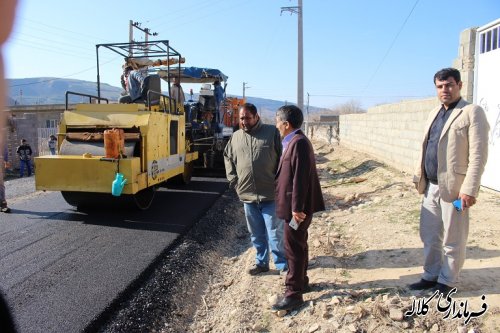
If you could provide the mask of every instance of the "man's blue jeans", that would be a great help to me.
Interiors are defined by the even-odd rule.
[[[26,166],[27,170],[27,173],[28,177],[31,176],[31,165],[30,160],[26,160],[26,161],[21,160],[20,163],[20,177],[23,177],[24,173],[24,169]]]
[[[256,265],[263,267],[269,267],[269,249],[271,249],[274,264],[277,270],[287,270],[287,263],[284,251],[284,241],[283,237],[284,221],[276,217],[275,208],[275,201],[265,201],[258,203],[244,203],[244,208],[248,229],[251,235],[251,240],[256,250]]]

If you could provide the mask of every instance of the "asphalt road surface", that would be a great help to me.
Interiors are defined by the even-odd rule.
[[[96,318],[164,252],[176,238],[188,231],[191,226],[198,221],[227,188],[227,182],[207,179],[194,178],[190,185],[175,190],[162,188],[157,192],[152,206],[146,211],[112,209],[108,211],[82,213],[68,205],[59,193],[49,192],[37,192],[11,201],[12,214],[0,214],[0,288],[5,296],[13,313],[20,333],[37,332],[81,332]]]

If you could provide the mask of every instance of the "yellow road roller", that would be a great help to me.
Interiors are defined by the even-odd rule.
[[[35,158],[36,171],[35,182],[37,190],[60,191],[65,200],[70,204],[80,208],[126,201],[131,201],[140,209],[147,209],[151,204],[157,187],[168,181],[175,181],[186,183],[190,181],[193,168],[193,161],[198,158],[198,153],[192,149],[192,140],[187,135],[184,108],[161,92],[160,76],[153,74],[145,76],[141,86],[140,98],[124,103],[111,103],[100,95],[99,62],[98,59],[97,96],[67,91],[66,96],[66,107],[61,119],[57,136],[58,140],[57,155],[48,155]],[[147,74],[151,67],[159,64],[168,72],[170,66],[180,65],[184,59],[170,46],[168,41],[154,41],[96,45],[98,58],[100,48],[104,47],[124,56],[125,61],[135,69]],[[80,99],[88,99],[88,103],[70,104],[71,99],[76,96]],[[155,61],[147,61],[149,56],[154,56]]]

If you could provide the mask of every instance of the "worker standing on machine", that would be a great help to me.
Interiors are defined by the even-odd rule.
[[[178,77],[174,77],[174,82],[172,85],[170,90],[171,96],[182,108],[185,102],[185,96],[181,85],[180,84],[180,78]]]
[[[219,118],[217,123],[222,123],[223,121],[223,110],[221,110],[221,104],[224,98],[224,89],[223,89],[219,80],[214,81],[214,94],[216,106],[217,113]]]

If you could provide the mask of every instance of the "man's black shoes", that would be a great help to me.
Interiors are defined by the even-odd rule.
[[[449,292],[454,288],[447,285],[441,283],[437,283],[435,286],[435,287],[434,291],[438,291],[445,296],[447,296]]]
[[[2,202],[1,204],[0,202],[0,211],[4,213],[10,213],[11,211],[9,207],[8,207],[6,202]]]
[[[248,274],[253,275],[251,276],[257,275],[261,273],[267,272],[269,271],[269,267],[267,266],[263,266],[255,265],[255,266],[248,270]]]
[[[273,305],[272,308],[273,311],[278,311],[283,310],[288,311],[296,309],[304,303],[303,299],[296,298],[290,297],[285,297],[279,302]]]
[[[430,289],[434,287],[438,284],[436,281],[430,281],[423,279],[420,280],[420,281],[409,285],[408,288],[411,290],[421,290]]]

